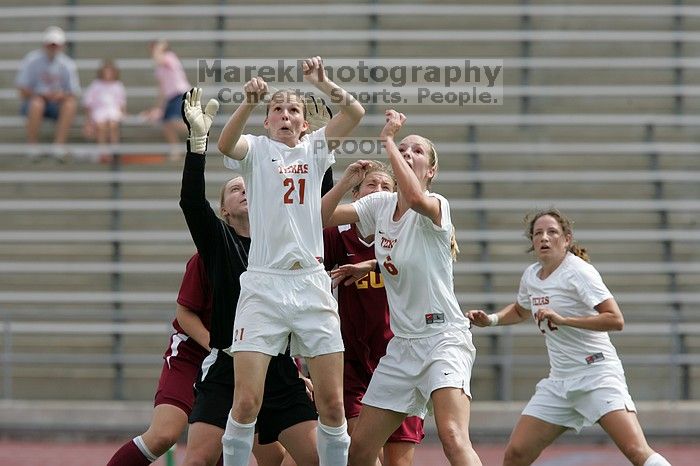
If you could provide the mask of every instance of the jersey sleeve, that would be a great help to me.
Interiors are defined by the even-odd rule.
[[[245,138],[248,145],[248,150],[243,159],[239,160],[224,156],[224,166],[229,169],[237,172],[244,176],[252,173],[254,163],[256,158],[258,158],[260,150],[262,136],[254,136],[249,134],[245,134],[240,137]]]
[[[329,150],[325,134],[326,127],[325,126],[313,132],[309,135],[310,145],[312,152],[313,158],[321,173],[325,173],[327,169],[335,163],[335,156],[333,152],[329,152]]]
[[[612,297],[612,295],[603,281],[598,271],[591,265],[587,263],[582,263],[580,267],[573,269],[573,276],[570,281],[574,286],[582,302],[593,308],[604,301]]]
[[[431,218],[423,215],[420,215],[421,226],[432,231],[451,233],[452,228],[450,207],[447,199],[440,195],[435,193],[429,193],[429,196],[437,199],[440,204],[440,226],[436,225]]]
[[[528,268],[523,274],[520,281],[518,293],[517,297],[517,301],[518,305],[524,309],[530,310],[531,306],[530,297],[527,286],[527,277],[531,272],[531,268]]]
[[[380,192],[368,195],[352,203],[356,211],[359,218],[358,227],[360,234],[365,237],[369,236],[375,233],[376,227],[376,222],[379,209],[382,203],[387,199],[388,193]]]
[[[210,288],[204,265],[199,254],[194,254],[187,263],[185,273],[182,280],[177,300],[178,303],[193,312],[199,314],[210,308],[211,299]]]

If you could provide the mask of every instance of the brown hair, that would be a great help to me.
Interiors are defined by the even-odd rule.
[[[114,79],[119,81],[119,70],[113,61],[109,59],[104,59],[101,64],[97,71],[97,79],[104,79],[104,73],[106,69],[112,69],[114,72]]]
[[[277,96],[283,95],[285,100],[288,101],[290,96],[294,96],[302,106],[304,119],[306,120],[307,116],[307,112],[305,100],[304,96],[297,90],[291,89],[282,89],[274,92],[270,97],[268,102],[266,106],[266,117],[268,116],[270,107],[275,100]]]
[[[528,252],[530,252],[534,250],[532,243],[534,225],[537,220],[544,216],[551,216],[557,221],[561,228],[564,235],[570,235],[572,239],[568,251],[574,254],[589,263],[589,256],[586,249],[582,247],[573,241],[573,226],[574,222],[563,214],[556,208],[549,208],[551,209],[543,210],[529,214],[525,217],[524,221],[526,225],[525,235],[531,243]]]
[[[393,182],[395,188],[396,184],[396,181],[392,171],[388,166],[380,161],[373,160],[369,161],[368,167],[365,174],[365,178],[372,173],[382,173],[387,175]],[[359,192],[361,186],[364,179],[359,184],[355,185],[352,189],[352,193],[355,194]]]

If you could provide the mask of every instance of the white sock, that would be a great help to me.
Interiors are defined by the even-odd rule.
[[[133,439],[133,441],[137,447],[146,458],[152,463],[157,461],[158,457],[151,452],[146,445],[141,436],[138,436]]]
[[[335,427],[331,427],[324,425],[319,421],[317,428],[317,448],[319,456],[319,466],[347,466],[348,458],[348,452],[350,444],[350,437],[347,432],[347,424],[345,421],[341,426]]]
[[[224,466],[248,466],[254,440],[256,420],[249,424],[243,424],[236,422],[231,416],[229,412],[226,428],[222,439]]]
[[[643,466],[671,466],[671,465],[663,456],[658,453],[653,453],[645,462]]]

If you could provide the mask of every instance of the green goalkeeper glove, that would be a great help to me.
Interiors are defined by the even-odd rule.
[[[329,107],[323,98],[316,98],[311,94],[307,94],[305,100],[306,114],[306,119],[309,124],[309,133],[317,130],[324,126],[326,126],[332,117],[332,113]]]
[[[209,131],[219,107],[218,101],[211,98],[202,112],[201,103],[202,88],[193,88],[184,95],[182,106],[182,117],[189,131],[189,137],[187,141],[187,148],[188,152],[200,154],[204,154],[207,148],[208,136]]]

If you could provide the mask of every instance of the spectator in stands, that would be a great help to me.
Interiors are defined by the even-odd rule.
[[[344,408],[351,437],[362,407],[362,399],[381,357],[386,354],[387,345],[393,336],[389,322],[389,309],[382,275],[377,270],[374,249],[374,231],[365,237],[358,230],[358,224],[324,228],[324,264],[330,271],[334,286],[345,285],[338,288],[338,305],[344,346]],[[388,439],[383,449],[383,466],[407,466],[412,464],[416,445],[424,438],[423,420],[415,415],[406,418]],[[372,161],[367,165],[364,180],[352,188],[352,197],[354,201],[376,192],[393,192],[395,183],[387,167],[380,162]]]
[[[505,454],[504,466],[531,465],[544,449],[569,428],[579,432],[583,427],[599,423],[633,465],[640,466],[670,466],[668,461],[649,447],[636,416],[636,409],[628,390],[621,362],[607,332],[623,330],[623,316],[613,296],[603,282],[599,273],[589,262],[587,251],[573,241],[572,222],[555,209],[538,212],[526,218],[526,235],[537,258],[537,262],[528,267],[521,278],[517,301],[490,316],[481,310],[469,310],[467,316],[476,326],[509,325],[518,323],[533,317],[539,331],[544,335],[550,362],[550,375],[537,384],[535,393],[525,408],[511,435]]]
[[[32,144],[38,143],[40,129],[43,118],[56,119],[54,155],[62,159],[66,152],[63,146],[66,142],[71,124],[73,123],[77,108],[77,96],[80,92],[79,79],[75,62],[63,52],[66,40],[64,32],[60,27],[52,26],[44,30],[43,47],[27,54],[22,61],[15,83],[19,90],[22,101],[21,113],[26,116],[27,143]],[[37,149],[31,149],[33,155],[38,155]]]
[[[314,383],[316,408],[320,411],[317,434],[320,463],[326,465],[345,465],[350,441],[344,416],[342,388],[343,346],[336,303],[331,294],[331,282],[322,265],[323,250],[319,192],[324,174],[335,159],[328,149],[328,141],[348,135],[357,125],[364,114],[363,106],[327,77],[320,56],[302,60],[304,79],[328,96],[339,102],[340,112],[333,116],[327,126],[302,137],[308,126],[304,101],[300,95],[292,91],[277,91],[270,97],[264,123],[268,136],[241,135],[249,117],[269,89],[262,77],[253,78],[243,86],[248,99],[237,108],[223,129],[218,144],[220,151],[229,157],[224,161],[227,167],[241,171],[250,189],[248,195],[251,211],[252,242],[249,268],[241,277],[241,289],[231,351],[234,357],[235,384],[234,401],[223,438],[225,466],[246,466],[251,450],[255,421],[258,414],[266,369],[272,356],[285,347],[291,337],[291,354],[305,357]]]
[[[141,114],[148,120],[154,122],[161,121],[165,141],[171,145],[169,157],[172,160],[181,160],[184,155],[181,148],[181,142],[182,136],[187,134],[187,129],[181,118],[182,95],[191,88],[180,59],[170,48],[166,40],[157,40],[150,45],[151,56],[155,65],[155,76],[158,82],[159,94],[156,106]]]
[[[209,330],[212,314],[212,289],[200,254],[196,254],[188,261],[177,299],[176,317],[172,324],[175,331],[171,336],[163,358],[165,360],[155,396],[153,416],[149,427],[146,432],[123,445],[108,462],[108,466],[145,466],[154,462],[177,442],[186,428],[188,416],[192,412],[195,396],[192,388],[203,361],[208,354],[210,334]],[[277,442],[265,447],[255,444],[254,453],[259,464],[269,466],[279,466],[284,449]]]
[[[394,138],[405,121],[405,116],[393,110],[386,110],[386,124],[381,133],[398,186],[397,193],[379,192],[364,197],[351,204],[337,206],[343,194],[362,180],[368,166],[357,162],[349,166],[343,177],[323,199],[323,219],[326,226],[359,222],[358,232],[365,236],[373,234],[375,239],[374,251],[382,274],[389,304],[391,329],[394,335],[387,347],[386,355],[379,361],[363,399],[363,406],[353,433],[349,465],[374,465],[379,450],[407,416],[424,417],[429,408],[433,408],[439,437],[451,465],[481,465],[480,460],[471,443],[468,430],[470,407],[470,381],[475,352],[468,321],[462,313],[454,293],[452,263],[458,251],[448,201],[440,195],[427,191],[437,170],[437,154],[432,142],[420,136],[410,134],[397,145]]]
[[[223,186],[220,199],[220,218],[215,214],[205,196],[205,154],[209,129],[218,108],[217,100],[211,99],[203,113],[200,102],[202,89],[194,89],[185,96],[182,113],[190,132],[184,166],[180,202],[188,227],[213,284],[213,309],[210,339],[211,352],[204,362],[201,374],[196,383],[196,401],[191,416],[185,465],[213,464],[222,452],[222,438],[232,403],[231,393],[234,389],[234,369],[232,357],[223,350],[231,346],[238,296],[244,281],[242,274],[248,265],[248,252],[251,244],[245,183],[242,177],[234,177]],[[263,379],[265,385],[260,414],[257,424],[259,443],[266,444],[279,440],[299,465],[318,465],[315,434],[317,414],[307,393],[307,385],[300,377],[293,359],[287,354],[275,354]],[[286,352],[283,346],[279,352]]]
[[[85,126],[87,134],[94,134],[98,144],[118,144],[120,139],[119,126],[120,122],[126,112],[126,92],[123,84],[119,79],[119,70],[111,60],[104,60],[97,72],[97,78],[88,87],[83,96],[83,103],[86,113]]]

